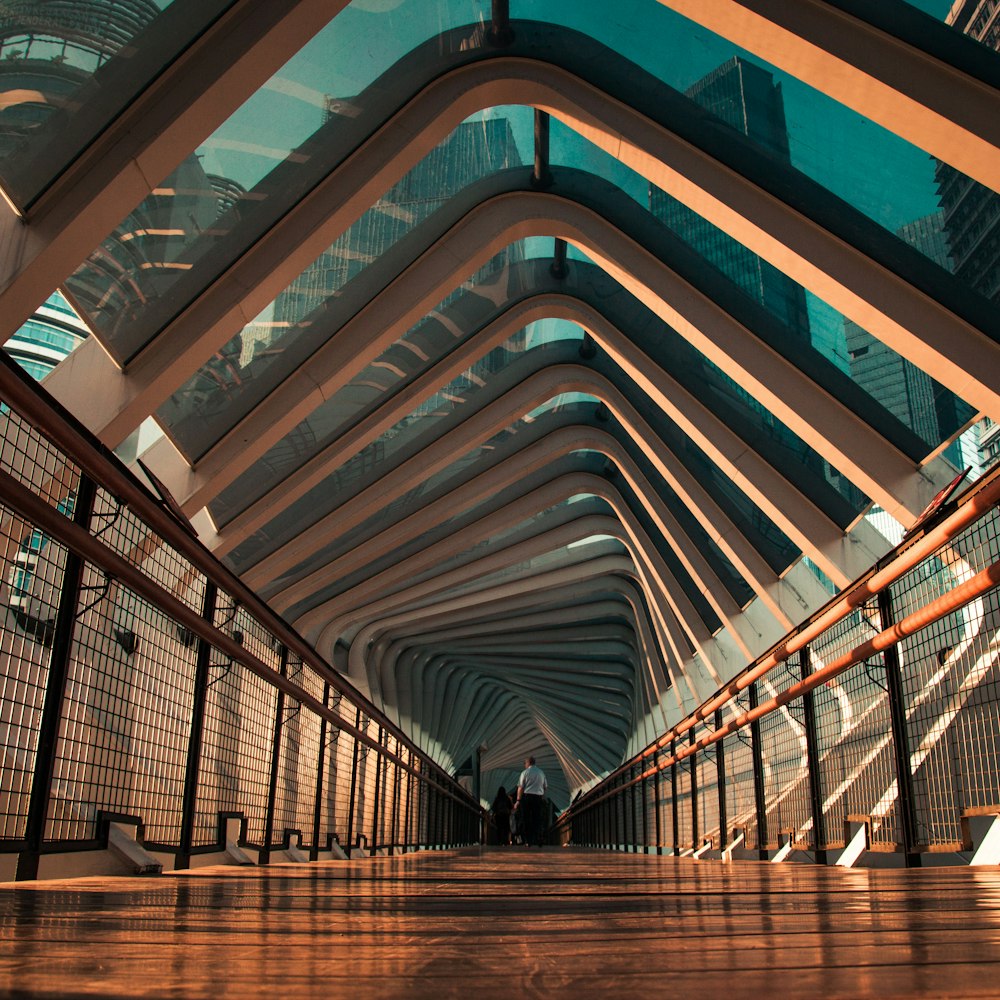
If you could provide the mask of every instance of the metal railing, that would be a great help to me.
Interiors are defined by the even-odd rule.
[[[1000,813],[1000,523],[1000,475],[1000,470],[978,483],[874,567],[871,572],[717,692],[698,709],[574,802],[556,823],[556,834],[563,843],[681,855],[729,857],[736,848],[761,858],[800,848],[827,862],[846,846],[851,825],[864,824],[869,850],[899,852],[907,865],[919,865],[928,853],[969,850],[968,817]]]
[[[337,841],[346,852],[362,844],[370,851],[477,843],[482,813],[478,803],[205,550],[182,521],[6,358],[0,360],[0,658],[0,853],[18,853],[17,878],[36,878],[42,854],[99,847],[108,820],[125,819],[138,824],[146,850],[173,855],[178,868],[222,845],[227,821],[239,819],[243,844],[265,862],[273,851],[294,845],[315,858]]]

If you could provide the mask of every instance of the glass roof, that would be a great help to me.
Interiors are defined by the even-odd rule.
[[[104,127],[196,37],[233,5],[232,0],[205,0],[197,4],[159,0],[76,0],[72,3],[40,3],[33,0],[6,0],[0,11],[0,91],[6,111],[0,144],[0,182],[10,199],[27,209],[83,148],[94,132]]]
[[[681,0],[642,0],[612,8],[587,0],[509,0],[459,0],[353,0],[303,36],[222,99],[185,107],[183,59],[212,81],[286,31],[293,0],[245,42],[225,33],[232,0],[72,0],[3,4],[0,22],[0,187],[27,221],[71,212],[75,176],[124,148],[141,178],[92,196],[108,209],[85,250],[77,233],[40,264],[84,316],[101,350],[76,352],[77,387],[50,378],[70,406],[82,379],[111,379],[95,430],[115,445],[149,416],[166,436],[146,456],[190,517],[205,509],[206,542],[356,682],[376,692],[414,650],[460,648],[466,678],[487,676],[540,711],[559,738],[536,732],[553,768],[600,773],[610,746],[626,749],[644,716],[694,697],[794,626],[787,608],[819,605],[826,595],[810,568],[842,588],[884,553],[865,513],[879,505],[906,526],[962,462],[957,436],[996,403],[988,372],[1000,334],[1000,223],[971,112],[945,151],[914,116],[884,111],[952,98],[881,73],[893,54],[942,65],[956,92],[989,101],[1000,83],[999,30],[973,2],[828,0],[814,11],[852,24],[858,50],[834,54],[859,79],[857,96],[821,74],[792,27],[785,52]],[[554,652],[573,619],[598,620],[626,606],[631,655],[545,672],[574,656],[575,639]],[[561,760],[566,745],[588,752],[577,691],[602,669],[629,693],[632,714],[609,720],[588,762]],[[146,105],[171,124],[171,156],[147,159],[132,119]],[[486,624],[532,616],[531,643],[480,641]],[[473,737],[459,730],[432,734],[444,757]],[[483,740],[500,717],[498,707],[481,715]]]

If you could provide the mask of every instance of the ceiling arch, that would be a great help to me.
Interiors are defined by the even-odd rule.
[[[497,170],[461,186],[310,311],[303,307],[257,356],[233,333],[256,321],[335,239],[384,197],[471,116],[503,104],[539,109],[690,209],[847,320],[853,321],[964,403],[962,413],[1000,416],[997,311],[986,299],[828,189],[607,45],[566,27],[517,20],[504,46],[479,22],[427,39],[326,116],[330,119],[221,211],[177,226],[184,243],[166,268],[141,258],[142,197],[166,199],[199,169],[191,154],[265,76],[260,25],[247,23],[260,1],[239,0],[228,40],[213,27],[221,64],[208,68],[198,39],[171,39],[178,61],[155,82],[125,73],[143,98],[102,124],[85,108],[78,163],[4,222],[0,298],[12,333],[30,302],[64,282],[95,323],[95,338],[53,374],[48,388],[113,446],[153,414],[168,435],[143,457],[219,554],[445,763],[457,766],[483,744],[487,771],[509,777],[526,748],[550,764],[563,799],[609,769],[738,669],[875,560],[888,545],[862,517],[870,501],[909,526],[954,472],[938,454],[960,422],[929,441],[902,423],[833,361],[728,278],[651,211],[606,177],[539,156],[540,167]],[[997,63],[893,0],[873,11],[849,0],[662,1],[998,188]],[[269,14],[277,52],[293,52],[341,7],[294,1]],[[564,341],[527,349],[530,324],[575,323]],[[384,385],[366,372],[395,365],[394,348],[421,357]],[[203,67],[204,95],[182,66]],[[367,379],[373,395],[346,393]],[[554,251],[531,260],[540,239]],[[86,262],[96,237],[113,233]]]

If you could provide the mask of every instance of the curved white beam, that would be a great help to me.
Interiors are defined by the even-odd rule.
[[[133,98],[53,184],[22,221],[0,208],[0,317],[0,341],[5,342],[92,251],[96,243],[114,228],[204,140],[233,114],[346,5],[349,0],[237,0],[224,15],[211,24],[160,71],[142,93]]]
[[[122,373],[95,347],[76,353],[49,379],[60,402],[89,417],[89,426],[108,444],[116,445],[207,359],[253,318],[424,154],[470,114],[498,105],[528,104],[550,113],[678,199],[894,349],[978,409],[1000,420],[1000,387],[995,376],[998,348],[989,338],[930,297],[670,131],[562,69],[523,58],[500,59],[447,72],[425,88],[236,263]],[[630,277],[629,261],[639,247],[617,260],[603,252],[601,234],[576,232],[571,219],[545,217],[545,211],[524,206],[512,231],[484,254],[454,231],[445,241],[457,267],[441,277],[426,271],[414,291],[431,290],[430,303],[408,313],[401,329],[378,352],[412,325],[491,254],[513,240],[533,235],[553,235],[576,241],[620,279]],[[295,422],[317,407],[321,397],[313,381],[292,377],[287,384],[295,392]],[[233,430],[221,448],[243,447],[268,427],[252,431],[246,422]],[[80,377],[106,386],[106,392],[78,406]],[[385,331],[391,321],[365,309],[365,330]],[[767,394],[766,405],[784,408],[780,389]],[[693,330],[689,319],[679,325],[664,317],[687,337]],[[355,372],[359,358],[340,358]],[[204,467],[209,477],[216,473],[210,460]]]
[[[1000,192],[1000,92],[938,58],[820,0],[658,0],[661,3],[777,67],[994,190]]]
[[[638,348],[627,335],[589,305],[571,296],[546,293],[514,304],[502,316],[493,321],[383,406],[281,481],[280,488],[262,497],[209,539],[213,550],[220,558],[318,484],[332,472],[473,363],[529,323],[542,318],[560,318],[579,324],[667,415],[706,450],[704,428],[719,423],[716,416]],[[886,511],[905,521],[926,505],[926,488],[945,486],[955,474],[949,465],[937,459],[920,470],[855,414],[845,408],[832,433],[837,436],[838,470]],[[161,467],[164,461],[181,461],[167,441],[147,456],[153,467]]]
[[[309,556],[317,548],[353,529],[390,501],[452,464],[456,458],[515,422],[518,418],[562,392],[583,392],[604,399],[651,458],[668,452],[612,384],[583,366],[557,366],[537,373],[404,463],[311,526],[309,531],[242,574],[242,579],[259,590]],[[841,587],[863,573],[885,550],[873,536],[870,551],[860,541],[846,542],[840,529],[791,484],[747,449],[746,445],[719,421],[707,421],[703,428],[692,425],[696,442],[777,526]],[[656,464],[666,470],[674,463],[660,459]]]

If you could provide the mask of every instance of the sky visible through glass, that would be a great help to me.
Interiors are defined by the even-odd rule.
[[[205,169],[250,188],[324,123],[331,97],[344,101],[349,114],[349,100],[422,40],[459,25],[481,23],[489,18],[489,5],[472,0],[447,0],[433,5],[421,0],[355,0],[198,150]],[[773,78],[780,85],[785,106],[792,164],[892,231],[938,209],[932,159],[890,133],[772,67]],[[679,89],[686,89],[735,54],[761,65],[761,61],[652,0],[620,8],[575,0],[512,0],[511,17],[551,20],[585,32],[614,48],[625,49],[628,57]],[[843,318],[811,294],[806,294],[814,346],[848,371]],[[561,131],[552,133],[552,159],[589,169],[588,156],[603,157],[598,173],[608,174],[607,157]],[[504,108],[484,111],[482,117],[508,117],[523,163],[532,162],[532,115]],[[613,179],[637,201],[648,202],[645,180],[623,167]],[[941,20],[951,7],[950,0],[912,0],[912,5]],[[648,30],[635,30],[642,19],[648,22]]]

